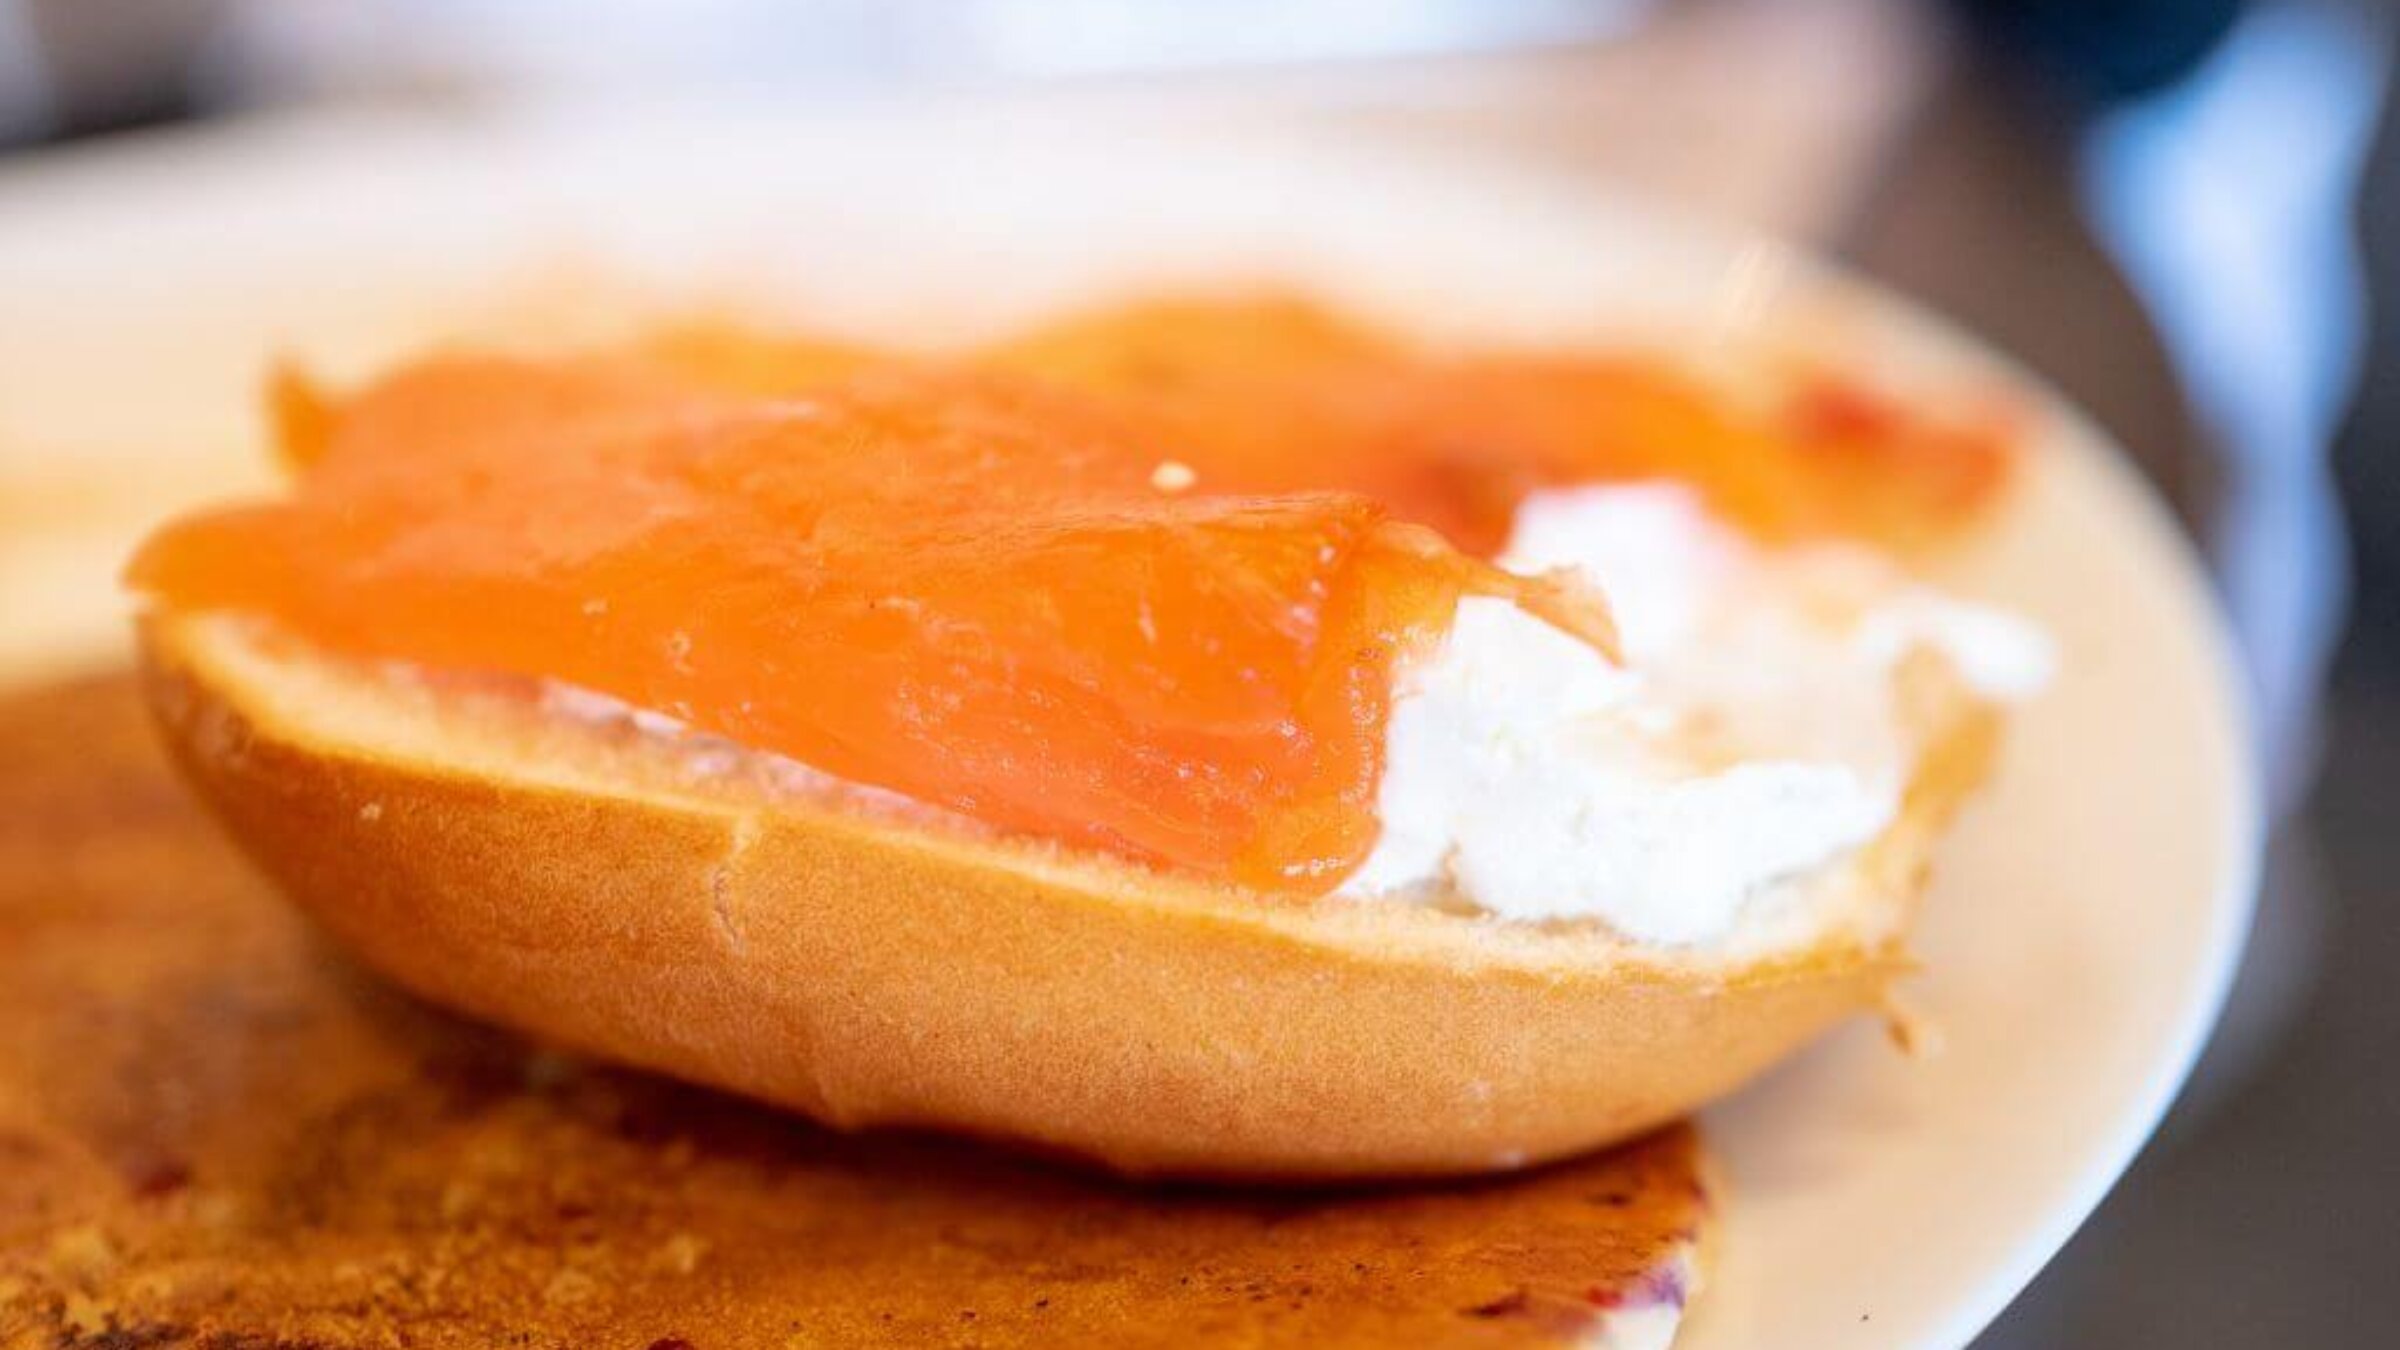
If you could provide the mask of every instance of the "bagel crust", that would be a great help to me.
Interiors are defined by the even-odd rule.
[[[1544,930],[1388,901],[1294,904],[1178,881],[790,791],[766,791],[742,775],[696,774],[668,740],[548,716],[536,700],[406,681],[331,659],[222,616],[152,615],[142,626],[146,694],[182,769],[256,861],[325,928],[383,974],[432,1001],[591,1053],[764,1099],[840,1127],[926,1127],[999,1139],[1133,1174],[1302,1181],[1474,1173],[1526,1166],[1631,1138],[1720,1096],[1848,1014],[1874,1007],[1907,962],[1897,935],[1942,822],[1983,773],[1997,718],[1961,694],[1927,716],[1937,729],[1900,819],[1842,878],[1889,920],[1770,955],[1738,958],[1645,952],[1595,930]]]

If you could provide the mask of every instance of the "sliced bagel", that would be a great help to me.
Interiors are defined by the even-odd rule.
[[[1592,925],[1514,925],[1434,905],[1334,900],[1301,904],[1161,877],[1088,856],[992,837],[951,821],[780,772],[764,757],[607,720],[566,717],[526,690],[427,678],[332,659],[244,619],[157,613],[143,627],[149,698],[186,772],[260,864],[325,927],[382,973],[431,1000],[589,1052],[776,1102],[838,1126],[916,1126],[991,1136],[1138,1174],[1315,1179],[1468,1173],[1525,1166],[1629,1138],[1717,1097],[1842,1017],[1875,1006],[1907,962],[1900,940],[1940,825],[1983,775],[1998,717],[1939,665],[1901,682],[1922,754],[1899,818],[1874,844],[1813,885],[1832,920],[1797,938],[1725,951],[1644,949]]]

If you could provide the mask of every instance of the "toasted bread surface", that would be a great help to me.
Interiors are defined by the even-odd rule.
[[[1461,1174],[1521,1167],[1629,1139],[1711,1101],[1842,1017],[1874,1005],[1907,962],[1898,940],[1940,824],[1982,775],[1996,719],[1956,691],[1915,712],[1933,737],[1899,822],[1837,878],[1861,917],[1803,946],[1730,957],[1643,951],[1593,928],[1540,929],[1407,904],[1327,901],[1304,905],[1178,881],[762,784],[757,775],[693,758],[662,738],[557,718],[529,699],[394,680],[219,617],[160,615],[144,625],[148,696],[185,771],[267,873],[369,965],[435,1002],[580,1049],[784,1105],[836,1126],[917,1126],[1008,1140],[1131,1174],[1316,1180]]]
[[[1711,1208],[1692,1132],[1674,1128],[1604,1156],[1509,1181],[1400,1191],[1251,1193],[1126,1187],[940,1140],[835,1134],[734,1098],[597,1066],[436,1011],[361,973],[256,875],[172,780],[131,681],[119,677],[0,702],[0,1080],[0,1346],[653,1347],[1203,1344],[1545,1346],[1594,1343],[1618,1314],[1673,1315],[1689,1289]]]

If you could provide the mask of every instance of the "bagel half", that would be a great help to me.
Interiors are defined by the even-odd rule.
[[[779,785],[747,764],[633,727],[559,717],[521,692],[409,677],[328,657],[244,619],[160,613],[142,623],[147,695],[185,772],[259,864],[330,932],[381,973],[432,1001],[585,1051],[778,1103],[839,1127],[929,1127],[1002,1139],[1139,1175],[1308,1180],[1476,1173],[1528,1165],[1624,1140],[1717,1098],[1842,1017],[1875,1006],[1907,962],[1900,938],[1940,827],[1984,774],[1999,717],[1955,679],[1920,681],[1907,711],[1926,747],[1896,823],[1824,884],[1841,890],[1852,917],[1809,939],[1740,955],[1643,949],[1594,928],[1514,925],[1425,905],[1334,900],[1301,905],[1174,879]]]

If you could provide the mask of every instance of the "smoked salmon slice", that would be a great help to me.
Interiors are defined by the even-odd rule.
[[[953,358],[1025,376],[1108,405],[1121,424],[1189,468],[1199,485],[1220,491],[1360,491],[1481,557],[1501,550],[1523,497],[1548,486],[1669,479],[1697,489],[1720,516],[1769,541],[1847,537],[1907,550],[1937,542],[1980,515],[2003,488],[2023,436],[2019,409],[1990,391],[1967,392],[1926,408],[1902,403],[1819,363],[1755,354],[1742,390],[1732,391],[1645,350],[1446,353],[1418,347],[1303,297],[1275,294],[1154,297],[1069,315]],[[639,347],[640,358],[704,384],[755,393],[803,391],[872,359],[860,347],[804,336],[763,334],[714,323],[668,329]]]
[[[1328,889],[1369,850],[1394,663],[1440,634],[1462,593],[1509,594],[1604,643],[1597,602],[1498,572],[1359,493],[1220,494],[1162,489],[1155,454],[1124,437],[1106,414],[1004,376],[887,363],[796,396],[730,392],[637,359],[550,363],[450,357],[410,368],[340,405],[308,408],[305,466],[288,500],[216,511],[167,526],[133,560],[131,584],[171,607],[261,613],[330,650],[444,668],[543,677],[598,691],[848,780],[890,789],[1006,830],[1271,890]]]
[[[1606,650],[1606,608],[1567,582],[1513,577],[1490,566],[1525,495],[1558,484],[1668,477],[1694,485],[1722,515],[1769,539],[1837,534],[1901,543],[1950,529],[1988,504],[2010,464],[2011,430],[1997,414],[1928,418],[1829,375],[1802,370],[1767,397],[1733,398],[1655,358],[1626,354],[1435,354],[1295,297],[1152,300],[1065,318],[965,353],[903,358],[847,343],[693,323],[614,353],[545,361],[467,356],[431,358],[346,398],[279,375],[269,393],[296,482],[288,499],[217,510],[166,526],[130,564],[130,583],[164,606],[256,612],[338,653],[562,681],[1017,834],[1255,887],[1307,895],[1332,888],[1372,847],[1388,704],[1398,662],[1440,638],[1462,594],[1502,594]]]

